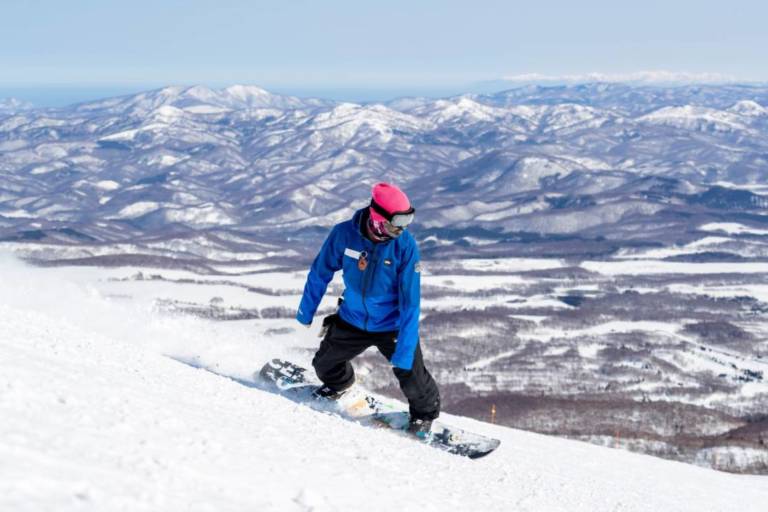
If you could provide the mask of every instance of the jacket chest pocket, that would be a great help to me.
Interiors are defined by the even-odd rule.
[[[397,279],[397,272],[396,268],[395,263],[392,258],[382,258],[378,266],[378,272],[385,281],[389,283],[396,283]]]
[[[365,273],[364,269],[368,266],[368,252],[364,250],[358,250],[350,248],[345,248],[342,263],[343,274],[345,285],[359,291],[361,290]]]
[[[397,294],[397,273],[394,261],[390,258],[380,258],[376,263],[371,276],[372,290],[375,294]]]

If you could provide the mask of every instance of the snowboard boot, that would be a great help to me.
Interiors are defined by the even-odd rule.
[[[431,433],[432,420],[428,420],[416,418],[410,418],[409,424],[407,428],[407,432],[421,439],[428,439]]]
[[[350,385],[343,389],[337,390],[326,385],[323,385],[316,388],[312,393],[313,398],[320,400],[329,400],[334,401],[338,400],[348,392],[352,388],[354,380]]]

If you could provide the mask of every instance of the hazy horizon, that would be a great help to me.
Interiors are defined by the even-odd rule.
[[[215,89],[237,84],[242,82],[208,84],[204,83],[153,83],[133,85],[106,85],[102,86],[69,84],[63,85],[55,85],[5,86],[0,83],[0,100],[12,98],[30,103],[37,107],[62,107],[80,102],[97,100],[110,97],[128,95],[171,86],[186,86],[202,85]],[[442,88],[414,87],[407,86],[386,88],[360,87],[319,87],[315,88],[295,86],[267,86],[256,83],[249,83],[245,85],[254,85],[265,89],[272,93],[301,97],[313,97],[339,101],[365,102],[384,101],[406,96],[442,97],[469,92],[472,87],[448,86]]]
[[[238,84],[259,86],[272,93],[307,98],[319,98],[337,101],[346,101],[362,103],[371,102],[384,102],[404,97],[417,97],[439,98],[471,93],[491,93],[528,85],[554,86],[593,83],[619,83],[636,86],[730,85],[757,86],[766,82],[736,81],[692,81],[664,82],[621,80],[577,80],[554,77],[547,77],[537,80],[533,76],[531,80],[515,80],[499,79],[463,84],[448,84],[442,87],[414,86],[403,85],[386,87],[344,86],[327,86],[269,85],[249,82],[211,83],[156,83],[132,84],[49,84],[7,85],[0,83],[0,100],[13,99],[24,101],[38,108],[54,108],[112,97],[130,95],[171,86],[191,87],[197,85],[218,89]]]

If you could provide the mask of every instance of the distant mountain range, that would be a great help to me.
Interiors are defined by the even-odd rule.
[[[0,115],[8,115],[13,114],[19,112],[23,110],[29,110],[33,108],[33,105],[27,102],[14,98],[0,98]]]
[[[254,86],[233,86],[219,91],[200,86],[174,87],[54,109],[36,109],[14,100],[0,102],[0,239],[76,243],[109,243],[213,233],[238,233],[239,243],[257,240],[281,243],[294,236],[320,237],[327,226],[344,219],[365,203],[371,184],[383,179],[398,183],[410,194],[417,209],[417,235],[425,241],[425,249],[456,255],[520,252],[520,241],[540,243],[547,254],[610,253],[622,247],[682,243],[699,237],[698,227],[708,222],[735,222],[757,229],[768,226],[768,124],[768,87],[737,85],[662,87],[596,83],[554,87],[526,86],[488,95],[465,95],[443,99],[403,98],[383,104],[354,104],[276,95]]]

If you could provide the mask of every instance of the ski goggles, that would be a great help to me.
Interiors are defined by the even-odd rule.
[[[372,198],[370,206],[374,211],[386,219],[392,225],[399,228],[404,228],[414,221],[415,209],[412,207],[405,211],[395,212],[391,213],[377,203]]]

